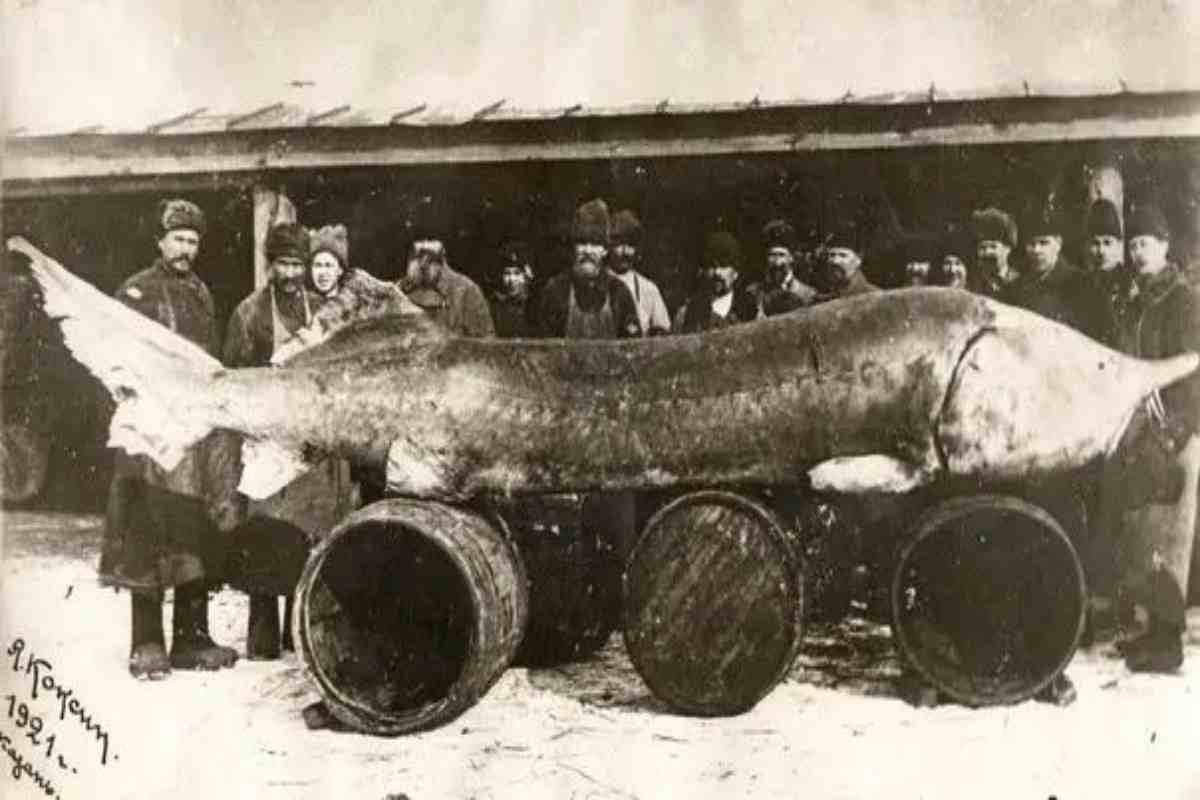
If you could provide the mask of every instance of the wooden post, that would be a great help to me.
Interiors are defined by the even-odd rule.
[[[295,222],[297,218],[295,206],[287,196],[283,186],[276,189],[261,185],[256,185],[253,190],[255,260],[254,265],[254,284],[256,289],[266,285],[269,278],[269,264],[264,250],[267,233],[274,225],[286,222]]]

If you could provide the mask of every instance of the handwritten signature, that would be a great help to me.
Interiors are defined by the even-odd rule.
[[[60,796],[50,780],[41,775],[32,765],[16,748],[8,735],[0,732],[0,749],[12,762],[11,776],[16,781],[20,781],[22,777],[26,777],[33,781],[47,796],[56,798]]]
[[[19,637],[14,639],[6,653],[13,658],[11,671],[30,675],[30,697],[35,700],[43,696],[57,702],[60,720],[66,720],[69,716],[84,727],[85,733],[91,733],[100,747],[100,764],[108,765],[110,750],[109,732],[88,711],[74,694],[74,690],[58,682],[53,674],[53,666],[48,660],[36,657],[32,652],[25,656],[26,642]],[[113,760],[118,757],[113,753]]]

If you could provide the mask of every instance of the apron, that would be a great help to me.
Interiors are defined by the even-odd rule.
[[[229,577],[230,584],[249,593],[291,594],[307,558],[309,546],[324,537],[340,519],[357,505],[357,493],[351,480],[349,463],[345,459],[326,458],[271,497],[261,500],[250,499],[247,504],[248,518],[243,525],[245,533],[233,549]],[[271,301],[274,355],[292,336],[279,312],[272,286]],[[306,292],[304,296],[305,326],[311,324],[311,311]]]
[[[597,311],[585,311],[578,306],[573,284],[569,293],[565,339],[615,339],[618,334],[615,317],[611,305],[611,297],[607,295],[603,306]]]

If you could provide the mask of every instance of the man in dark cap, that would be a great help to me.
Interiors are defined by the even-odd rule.
[[[801,281],[795,274],[797,261],[796,256],[798,245],[797,236],[794,227],[780,218],[767,223],[761,232],[765,253],[765,276],[762,283],[748,290],[757,295],[763,312],[768,317],[812,305],[818,296],[816,289]]]
[[[1118,527],[1114,533],[1121,558],[1117,573],[1130,596],[1148,611],[1148,628],[1144,635],[1122,644],[1127,666],[1133,671],[1172,672],[1182,666],[1186,600],[1196,525],[1196,500],[1200,469],[1200,377],[1195,374],[1151,397],[1129,425],[1110,463],[1108,474],[1116,478],[1106,485],[1106,497],[1116,496],[1121,507],[1105,521]],[[1134,273],[1136,291],[1129,314],[1121,324],[1121,350],[1151,360],[1200,350],[1200,296],[1178,265],[1168,259],[1170,234],[1163,212],[1153,204],[1132,207],[1126,222],[1130,266]]]
[[[422,215],[419,211],[413,230],[405,277],[400,281],[400,287],[414,304],[422,308],[454,334],[470,337],[490,337],[496,335],[486,296],[478,285],[467,276],[451,268],[448,262],[442,226],[433,221],[431,214]]]
[[[1085,224],[1087,271],[1084,275],[1084,292],[1083,296],[1084,332],[1093,338],[1111,347],[1118,347],[1119,333],[1129,312],[1134,286],[1133,274],[1124,265],[1124,239],[1120,214],[1115,205],[1107,199],[1099,198],[1089,207]]]
[[[536,334],[536,325],[533,319],[530,297],[534,275],[532,252],[524,242],[510,241],[501,248],[498,261],[499,271],[495,288],[490,297],[490,308],[497,336],[501,338],[533,338]]]
[[[674,328],[677,333],[695,333],[760,319],[763,315],[756,296],[738,286],[742,261],[741,249],[735,237],[727,231],[717,231],[708,237],[700,270],[698,288],[676,314]]]
[[[103,551],[99,570],[102,583],[131,590],[132,628],[129,670],[135,678],[160,679],[174,669],[217,669],[234,665],[237,652],[214,643],[208,631],[208,583],[218,577],[224,559],[223,538],[214,521],[230,519],[231,509],[213,507],[228,498],[208,495],[212,437],[191,448],[180,465],[167,472],[145,457],[117,453],[107,511]],[[117,291],[117,299],[215,355],[218,342],[211,293],[192,269],[205,231],[205,217],[197,206],[183,199],[162,202],[157,213],[161,232],[158,242],[159,257],[151,267],[128,278]],[[166,651],[161,608],[164,589],[174,586],[173,635],[169,657]]]
[[[658,286],[635,268],[640,261],[643,233],[642,226],[636,215],[631,210],[621,210],[613,216],[611,233],[612,247],[608,257],[608,266],[611,274],[621,280],[633,296],[638,311],[639,323],[644,334],[650,336],[664,335],[670,332],[671,320]]]
[[[827,292],[820,299],[826,301],[880,291],[878,287],[872,284],[862,272],[864,245],[862,232],[856,222],[845,220],[834,225],[832,230],[826,235],[823,247],[823,269]]]
[[[973,248],[966,233],[952,226],[944,234],[939,241],[937,269],[935,273],[935,283],[951,288],[969,289],[969,274],[968,263],[972,260]]]
[[[270,364],[275,353],[311,323],[320,299],[311,295],[306,281],[310,242],[309,232],[297,223],[281,223],[270,229],[263,247],[269,264],[269,282],[238,303],[229,322],[223,350],[223,361],[228,368],[261,367]],[[247,517],[234,533],[231,563],[256,562],[248,567],[234,569],[231,584],[250,595],[246,651],[251,660],[271,660],[280,657],[281,646],[290,649],[290,625],[281,625],[277,597],[283,595],[290,597],[307,553],[307,541],[303,530],[275,521],[270,501],[250,503],[245,511]],[[255,558],[242,557],[246,552],[254,552]]]
[[[577,210],[572,229],[573,261],[570,268],[552,277],[543,288],[540,298],[538,320],[544,336],[552,338],[595,339],[636,338],[642,334],[637,308],[632,295],[621,280],[609,274],[604,265],[609,251],[611,230],[608,209],[603,200],[595,199],[584,204]]]
[[[971,231],[974,239],[977,274],[976,291],[987,296],[1004,302],[1008,301],[1012,288],[1019,276],[1010,261],[1012,251],[1016,246],[1018,238],[1018,228],[1012,216],[1000,209],[992,206],[973,212],[971,219]]]
[[[1062,254],[1064,224],[1061,215],[1052,203],[1047,203],[1028,212],[1020,230],[1024,244],[1024,259],[1021,277],[1013,284],[1008,299],[1011,303],[1080,330],[1084,328],[1086,321],[1082,307],[1085,289],[1078,270],[1066,261]]]
[[[935,265],[937,258],[938,243],[934,236],[923,233],[913,233],[906,236],[901,246],[903,267],[903,285],[909,287],[918,287],[932,285],[935,280]]]

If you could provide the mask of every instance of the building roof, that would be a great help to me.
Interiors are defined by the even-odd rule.
[[[481,107],[467,108],[416,103],[400,108],[359,108],[348,102],[328,108],[308,108],[282,101],[261,107],[220,112],[201,107],[166,115],[147,127],[109,130],[91,124],[67,131],[8,130],[4,192],[17,195],[71,190],[101,180],[113,188],[136,188],[141,177],[168,176],[183,185],[225,179],[241,180],[267,171],[434,163],[643,157],[1026,142],[1200,136],[1200,90],[1129,86],[1116,81],[1112,85],[1066,86],[1019,84],[966,93],[948,93],[931,86],[918,91],[818,99],[766,100],[754,97],[743,101],[700,105],[659,102],[608,108],[577,105],[545,109],[512,108],[502,98]]]

